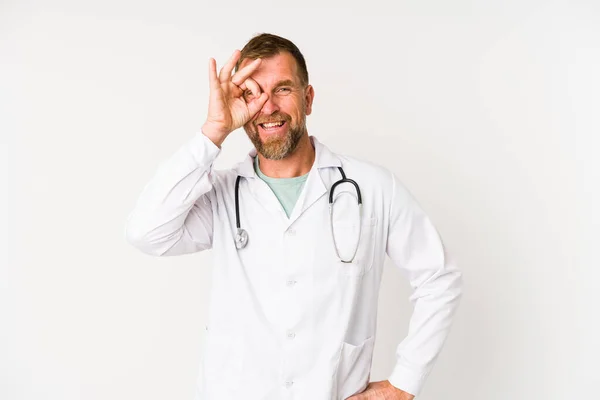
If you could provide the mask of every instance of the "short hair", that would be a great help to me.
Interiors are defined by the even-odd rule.
[[[244,59],[268,58],[279,54],[284,51],[290,53],[296,61],[300,80],[303,86],[308,85],[309,79],[306,64],[304,57],[296,45],[288,39],[272,34],[267,33],[263,33],[255,36],[242,48],[240,58],[235,66],[236,73]]]

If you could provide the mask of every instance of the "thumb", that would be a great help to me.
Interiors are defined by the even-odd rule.
[[[260,96],[257,98],[251,101],[248,105],[248,110],[251,118],[259,111],[260,111],[268,99],[268,95],[264,92],[262,92]]]

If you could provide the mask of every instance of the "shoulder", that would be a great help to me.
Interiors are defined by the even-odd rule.
[[[388,186],[392,184],[394,176],[390,169],[376,162],[348,155],[337,154],[342,164],[342,167],[348,178],[351,179],[360,180],[363,184],[376,186],[379,187]]]
[[[368,193],[381,204],[386,208],[392,207],[392,203],[397,207],[403,207],[412,205],[415,201],[411,193],[396,173],[388,167],[376,162],[349,155],[336,154],[342,163],[342,167],[348,179],[354,179],[359,185],[362,192]]]
[[[232,168],[227,169],[215,169],[211,170],[210,174],[210,178],[212,183],[215,187],[220,189],[223,188],[227,188],[231,187],[233,189],[236,181],[238,177],[238,173]]]

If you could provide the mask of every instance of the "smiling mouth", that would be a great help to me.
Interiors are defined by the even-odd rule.
[[[280,127],[284,125],[285,121],[278,121],[276,122],[262,123],[258,125],[260,126],[264,129],[272,129]]]

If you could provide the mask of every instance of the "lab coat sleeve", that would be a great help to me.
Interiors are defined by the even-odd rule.
[[[126,241],[145,253],[157,256],[171,256],[201,251],[212,247],[213,227],[212,211],[210,193],[213,188],[211,180],[212,165],[221,149],[200,131],[181,147],[169,158],[160,164],[155,174],[142,191],[133,210],[128,216],[125,231]]]
[[[412,291],[410,298],[414,310],[409,323],[408,334],[396,349],[396,363],[388,379],[393,386],[414,395],[418,395],[440,352],[449,332],[453,318],[462,294],[462,275],[450,258],[435,227],[416,201],[393,173],[393,193],[390,208],[389,227],[386,250],[396,266],[400,268],[409,281]]]

